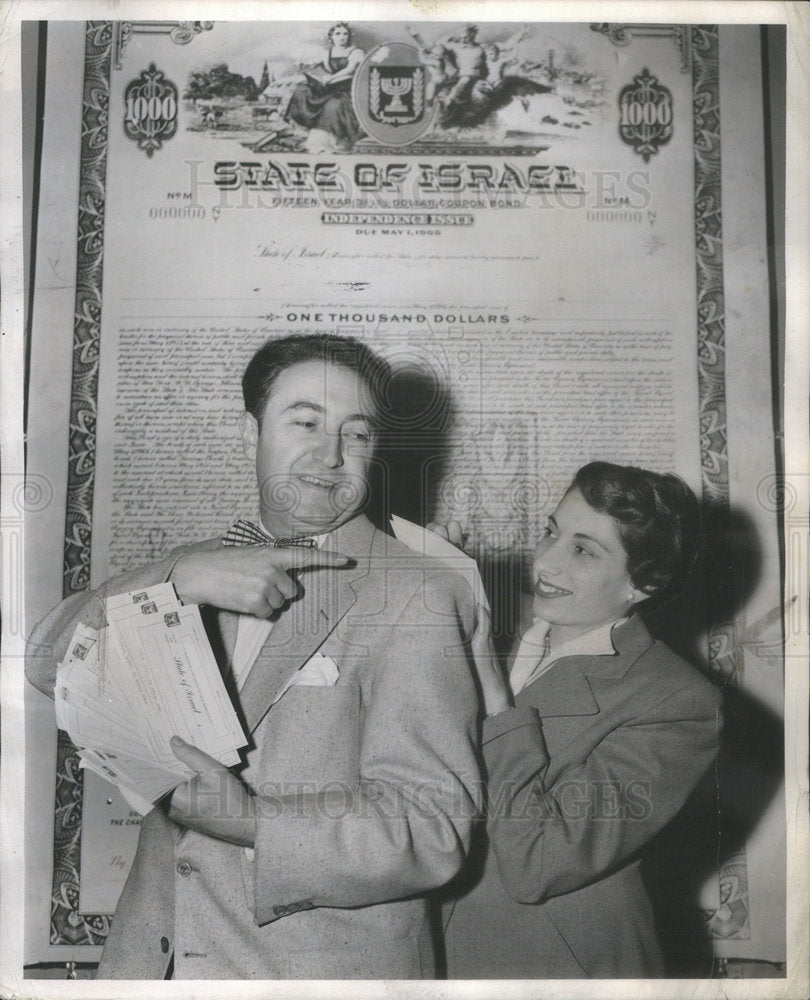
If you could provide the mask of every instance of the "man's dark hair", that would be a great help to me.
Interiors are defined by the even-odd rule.
[[[698,555],[700,531],[699,505],[693,491],[680,477],[672,473],[661,474],[631,466],[621,466],[603,462],[593,462],[579,469],[568,491],[577,489],[591,508],[614,518],[627,555],[627,568],[633,585],[644,592],[661,596],[684,578],[693,567]]]
[[[242,386],[245,408],[261,424],[262,416],[275,381],[281,372],[296,364],[314,360],[326,362],[354,371],[363,380],[369,391],[369,400],[378,414],[382,415],[387,408],[391,371],[389,364],[363,343],[353,338],[331,334],[313,335],[293,335],[266,341],[255,354],[247,366],[242,381]]]

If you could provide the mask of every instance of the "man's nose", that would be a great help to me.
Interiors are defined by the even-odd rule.
[[[324,432],[316,452],[316,456],[322,464],[330,468],[337,468],[343,464],[342,440],[340,434]]]

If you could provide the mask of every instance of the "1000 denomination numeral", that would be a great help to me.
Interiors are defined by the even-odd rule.
[[[671,124],[673,115],[671,100],[665,96],[658,101],[649,99],[642,101],[626,98],[620,106],[620,124],[624,126],[655,125],[666,126]]]
[[[174,83],[165,79],[164,74],[152,63],[147,70],[141,72],[140,78],[130,81],[125,90],[124,97],[125,110],[124,123],[124,133],[151,157],[154,151],[161,148],[163,142],[174,136],[177,130],[178,92]]]
[[[129,94],[126,101],[126,122],[136,126],[146,121],[149,124],[160,124],[175,117],[177,112],[177,102],[173,94],[169,93],[161,97],[156,92],[149,96]]]

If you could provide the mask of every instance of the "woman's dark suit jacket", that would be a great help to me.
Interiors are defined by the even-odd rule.
[[[483,751],[489,785],[488,839],[467,872],[477,883],[457,901],[445,931],[450,978],[524,978],[647,977],[663,974],[650,903],[641,879],[638,852],[677,812],[716,756],[721,723],[719,692],[700,673],[661,643],[653,640],[638,614],[612,630],[616,654],[563,657],[517,695],[515,707],[484,722]]]

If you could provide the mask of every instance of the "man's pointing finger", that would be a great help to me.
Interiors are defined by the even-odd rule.
[[[285,568],[301,570],[319,568],[344,568],[354,564],[354,560],[342,554],[329,550],[290,548],[284,550],[281,565]]]

